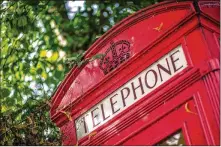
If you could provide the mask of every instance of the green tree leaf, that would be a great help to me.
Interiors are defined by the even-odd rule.
[[[2,98],[7,97],[10,95],[10,90],[6,88],[1,88],[0,90],[1,90],[0,94],[1,92],[1,97],[4,97]]]

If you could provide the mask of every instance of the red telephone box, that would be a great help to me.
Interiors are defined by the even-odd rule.
[[[52,98],[51,119],[60,128],[62,135],[62,140],[64,145],[181,145],[220,145],[220,105],[219,100],[220,94],[219,90],[220,54],[220,2],[215,0],[207,1],[164,2],[151,6],[139,11],[123,20],[106,33],[91,46],[84,57],[85,59],[90,58],[98,54],[103,54],[102,59],[97,59],[80,67],[74,67],[69,73]]]

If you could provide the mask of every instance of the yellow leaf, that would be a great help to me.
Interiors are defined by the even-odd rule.
[[[20,79],[20,73],[18,72],[16,72],[15,77],[18,79]]]
[[[41,146],[44,142],[44,140],[42,138],[39,144],[41,144]]]
[[[47,43],[49,40],[49,36],[44,36],[44,39]]]
[[[191,113],[197,115],[197,113],[191,111],[188,106],[188,101],[185,105],[185,109],[187,113]]]
[[[31,67],[30,70],[31,73],[35,73],[36,71],[37,70],[33,67]]]
[[[57,69],[60,71],[64,70],[63,69],[63,68],[62,64],[59,64]]]
[[[39,61],[36,67],[38,69],[42,67],[42,65]]]
[[[43,71],[41,75],[45,80],[47,78],[47,74],[44,72]]]
[[[89,139],[90,141],[91,139],[91,138],[95,136],[97,133],[95,130],[94,132],[92,132],[88,135]]]
[[[161,26],[159,26],[155,28],[152,29],[159,31],[158,32],[162,31],[161,30],[163,25],[162,21],[160,25]]]
[[[71,120],[72,122],[72,118],[69,112],[61,111],[60,112],[66,115],[70,122]]]
[[[78,140],[76,144],[75,146],[78,146]]]
[[[47,51],[45,50],[41,50],[40,53],[40,57],[46,57]]]
[[[54,52],[51,57],[51,61],[53,62],[57,60],[59,56],[58,52]]]
[[[3,109],[0,111],[5,112],[7,109],[8,108],[4,105],[3,104],[1,108]]]

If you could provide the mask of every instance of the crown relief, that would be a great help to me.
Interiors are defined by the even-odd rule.
[[[112,42],[110,44],[110,46],[106,51],[103,57],[104,58],[101,58],[99,66],[102,70],[105,75],[110,72],[114,69],[118,67],[119,65],[125,61],[130,58],[131,54],[130,49],[130,42],[129,42],[125,40],[121,40],[114,43],[115,42]]]

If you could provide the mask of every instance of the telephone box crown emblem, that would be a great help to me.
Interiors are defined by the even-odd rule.
[[[130,42],[129,42],[125,40],[120,40],[115,43],[113,42],[109,43],[111,44],[109,48],[106,51],[103,57],[100,62],[100,67],[104,73],[105,74],[109,73],[111,71],[117,67],[122,63],[128,59],[129,57],[130,59]]]

